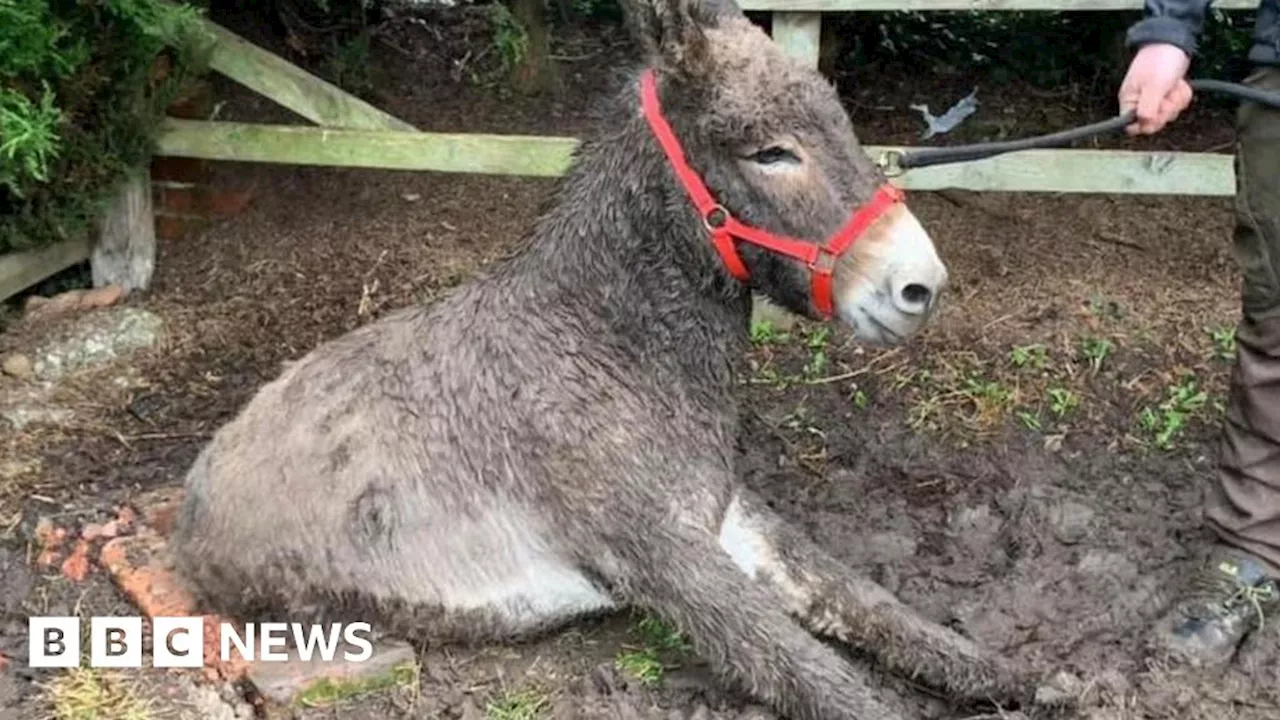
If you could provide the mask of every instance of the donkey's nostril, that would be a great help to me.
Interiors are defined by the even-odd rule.
[[[932,297],[932,292],[927,286],[916,283],[911,283],[904,286],[900,291],[902,298],[908,305],[915,306],[927,307]]]

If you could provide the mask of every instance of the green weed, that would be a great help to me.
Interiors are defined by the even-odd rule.
[[[633,629],[640,642],[638,647],[630,647],[615,657],[615,667],[635,677],[645,685],[652,686],[659,683],[670,665],[663,659],[672,655],[680,656],[692,648],[683,635],[656,616],[647,613],[642,616]]]
[[[1114,344],[1110,339],[1104,338],[1089,337],[1082,340],[1080,347],[1080,353],[1095,373],[1099,371],[1104,362],[1114,349]]]
[[[1174,447],[1176,438],[1182,434],[1187,427],[1189,419],[1207,404],[1208,397],[1206,392],[1198,389],[1194,379],[1188,379],[1170,388],[1165,400],[1157,408],[1147,407],[1143,408],[1138,419],[1139,426],[1150,435],[1156,447],[1162,450],[1170,450]]]
[[[1216,360],[1231,361],[1236,355],[1235,327],[1230,326],[1217,326],[1208,330],[1213,343],[1213,348],[1211,352],[1211,358]]]
[[[790,341],[790,337],[787,333],[777,330],[771,322],[767,320],[760,320],[758,321],[753,321],[750,328],[750,338],[752,343],[757,346],[785,344]]]
[[[538,720],[544,717],[550,706],[548,697],[540,691],[530,689],[517,692],[505,693],[487,704],[486,709],[486,720]]]
[[[1018,418],[1026,428],[1032,431],[1038,432],[1042,430],[1042,424],[1038,413],[1033,412],[1029,410],[1020,410],[1015,413]]]
[[[1009,360],[1014,366],[1019,368],[1028,367],[1039,370],[1045,367],[1048,359],[1047,348],[1042,344],[1033,344],[1015,347],[1010,351]]]
[[[1050,410],[1057,418],[1062,418],[1078,407],[1080,400],[1079,396],[1069,389],[1054,387],[1047,390],[1050,406]]]
[[[869,399],[867,393],[856,385],[854,385],[851,390],[849,398],[856,408],[863,410],[867,408],[869,404]]]

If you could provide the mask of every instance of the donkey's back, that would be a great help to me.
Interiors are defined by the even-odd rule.
[[[537,632],[583,614],[615,607],[609,591],[583,574],[583,547],[598,548],[589,512],[604,511],[613,494],[606,468],[628,466],[637,446],[668,452],[675,468],[691,453],[672,450],[684,443],[694,455],[725,445],[712,426],[668,405],[671,389],[654,386],[651,367],[635,367],[610,351],[609,327],[566,300],[520,292],[527,284],[514,265],[427,308],[403,309],[314,349],[265,386],[204,448],[186,477],[187,500],[173,543],[180,570],[206,605],[235,614],[375,618],[378,631],[437,639],[494,639]]]

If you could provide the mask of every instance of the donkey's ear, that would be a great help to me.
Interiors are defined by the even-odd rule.
[[[704,29],[718,24],[723,17],[739,11],[733,0],[620,0],[629,27],[634,37],[649,57],[651,62],[659,63],[668,69],[685,75],[697,76],[707,69],[709,45]]]

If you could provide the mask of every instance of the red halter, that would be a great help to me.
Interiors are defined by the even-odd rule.
[[[750,274],[736,249],[736,240],[745,241],[805,262],[811,273],[813,303],[825,319],[832,315],[832,276],[836,261],[887,209],[906,198],[902,190],[888,183],[881,186],[869,202],[857,210],[846,223],[822,245],[777,235],[741,223],[714,199],[695,171],[688,165],[679,142],[662,114],[657,94],[654,72],[650,67],[641,77],[641,97],[644,114],[673,168],[702,218],[721,259],[735,278],[745,283]]]

